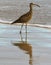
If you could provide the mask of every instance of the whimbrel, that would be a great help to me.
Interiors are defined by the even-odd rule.
[[[21,33],[22,28],[25,22],[26,26],[26,33],[27,31],[27,24],[30,19],[31,19],[32,15],[32,5],[36,5],[36,6],[40,7],[40,6],[36,4],[30,3],[29,7],[30,5],[30,10],[25,14],[24,14],[18,18],[18,19],[11,23],[12,24],[18,23],[22,23],[20,33]]]

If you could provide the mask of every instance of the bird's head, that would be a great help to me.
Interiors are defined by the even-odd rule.
[[[30,5],[34,5],[40,7],[38,4],[30,3]]]

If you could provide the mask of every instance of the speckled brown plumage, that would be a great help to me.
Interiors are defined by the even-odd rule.
[[[32,15],[32,5],[36,5],[36,6],[40,7],[40,6],[36,4],[30,3],[29,7],[30,5],[30,10],[25,14],[19,17],[18,19],[11,23],[12,24],[19,23],[23,23],[21,27],[20,33],[24,24],[25,22],[27,27],[27,22],[31,19]]]

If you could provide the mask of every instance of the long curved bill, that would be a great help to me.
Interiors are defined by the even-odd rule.
[[[39,7],[41,7],[37,4],[32,4],[38,6]]]

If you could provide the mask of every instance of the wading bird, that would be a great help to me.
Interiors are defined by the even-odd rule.
[[[30,6],[30,10],[25,14],[24,14],[18,18],[18,19],[11,23],[12,24],[18,23],[22,23],[20,33],[21,33],[22,28],[25,22],[26,26],[26,33],[27,31],[27,24],[30,19],[31,19],[32,15],[32,5],[36,5],[36,6],[40,7],[40,6],[36,4],[30,3],[29,8]]]

